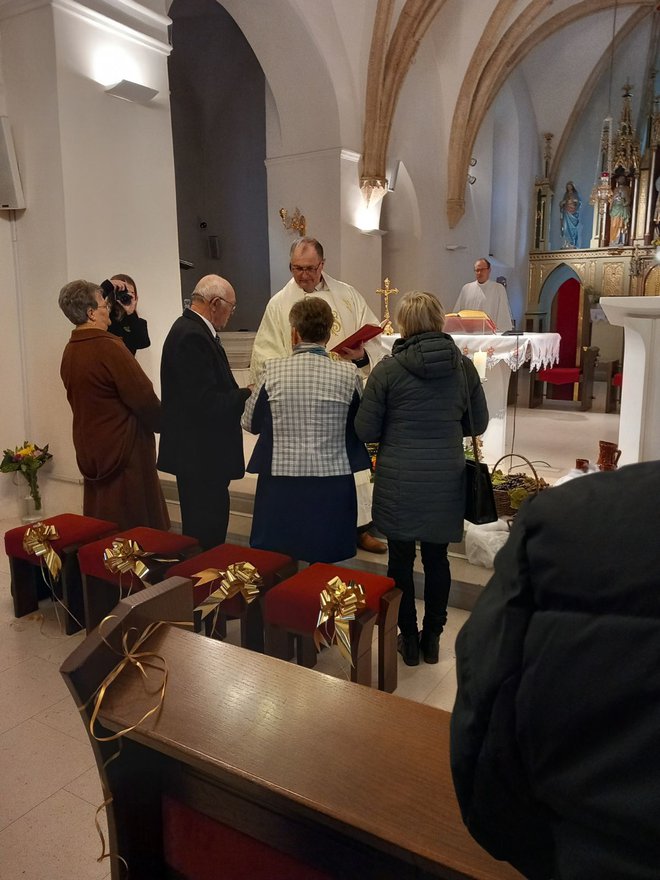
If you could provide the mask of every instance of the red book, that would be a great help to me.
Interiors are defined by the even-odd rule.
[[[383,328],[377,325],[370,324],[366,324],[357,331],[332,348],[331,352],[337,352],[342,349],[347,348],[354,348],[361,344],[367,342],[378,335],[383,332]]]

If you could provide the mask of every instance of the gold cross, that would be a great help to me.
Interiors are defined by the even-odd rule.
[[[390,278],[384,278],[384,287],[376,290],[377,294],[384,296],[384,329],[383,331],[385,335],[393,335],[395,331],[391,319],[389,308],[389,296],[392,294],[398,294],[398,288],[390,288]]]

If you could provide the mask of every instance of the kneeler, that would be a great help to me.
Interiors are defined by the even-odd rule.
[[[80,548],[78,555],[83,582],[83,594],[86,631],[90,633],[114,608],[121,599],[144,588],[145,584],[154,584],[162,581],[175,560],[186,559],[202,552],[195,538],[142,526],[118,532],[102,540],[87,544]],[[107,570],[104,560],[104,551],[112,545],[113,541],[120,538],[127,539],[138,543],[143,551],[154,554],[154,558],[147,556],[141,558],[149,572],[142,579],[131,571],[115,572]]]
[[[58,578],[51,578],[56,596],[65,607],[64,623],[65,633],[70,634],[77,632],[83,624],[84,618],[83,592],[78,557],[79,548],[85,544],[116,532],[118,527],[116,523],[76,514],[65,513],[43,519],[41,523],[54,528],[58,536],[47,542],[62,562]],[[11,590],[15,617],[21,617],[37,610],[39,598],[51,595],[43,579],[49,577],[48,573],[42,574],[42,566],[46,565],[42,558],[25,550],[23,543],[26,532],[40,523],[34,523],[9,530],[5,534],[5,550],[9,560],[11,580]]]
[[[284,554],[225,543],[172,566],[167,573],[167,577],[178,576],[191,579],[193,583],[194,622],[196,631],[204,630],[207,636],[217,635],[221,639],[226,638],[226,623],[228,618],[240,618],[240,636],[241,646],[263,653],[264,647],[263,622],[260,600],[274,586],[297,572],[297,562]],[[242,562],[248,562],[256,568],[262,580],[260,598],[248,604],[239,593],[219,604],[217,615],[214,610],[202,620],[199,607],[218,586],[218,581],[196,585],[194,575],[209,568],[225,571],[228,566]]]
[[[371,645],[374,622],[378,627],[378,689],[393,693],[397,685],[397,658],[396,643],[398,611],[402,593],[391,578],[364,571],[323,563],[315,563],[271,590],[264,598],[266,653],[284,659],[292,657],[292,641],[297,646],[297,663],[312,668],[316,662],[316,651],[313,638],[320,610],[320,594],[329,581],[336,577],[348,584],[351,580],[360,584],[365,592],[366,608],[356,619],[353,626],[356,638],[351,633],[351,641],[354,664],[351,669],[351,680],[371,685]]]

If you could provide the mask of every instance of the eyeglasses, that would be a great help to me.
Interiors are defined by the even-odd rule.
[[[322,264],[323,260],[315,266],[302,266],[290,264],[290,270],[294,273],[298,274],[309,273],[311,274],[317,271]]]
[[[231,311],[231,315],[235,312],[236,308],[236,303],[232,303],[228,301],[221,296],[218,295],[215,299],[219,299],[220,300],[229,306],[230,306]]]

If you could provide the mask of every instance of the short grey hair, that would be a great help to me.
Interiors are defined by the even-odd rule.
[[[68,283],[61,289],[58,300],[59,306],[67,318],[76,326],[86,323],[88,319],[88,310],[91,308],[95,310],[99,307],[95,294],[102,291],[99,285],[82,279],[78,279]]]
[[[306,236],[295,239],[292,244],[290,250],[290,258],[291,260],[296,249],[302,246],[311,246],[315,249],[320,261],[324,261],[324,254],[323,247],[317,239]]]

